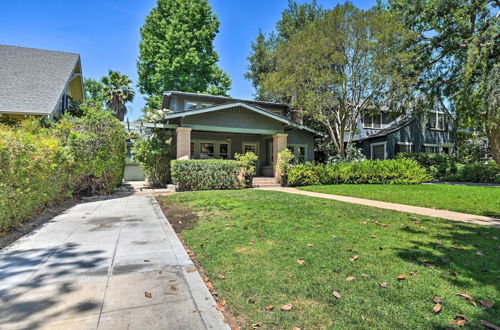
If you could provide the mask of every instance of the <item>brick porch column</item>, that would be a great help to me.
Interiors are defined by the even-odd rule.
[[[190,151],[191,145],[191,128],[183,127],[177,127],[176,130],[176,141],[177,139],[176,148],[177,152],[176,155],[176,159],[188,159],[190,158],[191,150]]]
[[[287,138],[288,134],[278,133],[280,134],[277,134],[273,135],[273,167],[274,175],[276,180],[279,180],[280,176],[280,174],[276,167],[277,165],[278,153],[287,148]]]

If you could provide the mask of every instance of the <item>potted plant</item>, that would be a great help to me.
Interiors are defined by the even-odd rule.
[[[280,182],[283,187],[287,186],[288,176],[288,174],[292,166],[292,161],[294,157],[293,153],[288,149],[284,149],[284,150],[278,153],[277,167],[280,174]]]
[[[259,157],[252,152],[248,152],[244,154],[235,153],[235,159],[239,161],[245,186],[252,189],[252,184],[253,178],[256,172],[255,164],[258,158]]]

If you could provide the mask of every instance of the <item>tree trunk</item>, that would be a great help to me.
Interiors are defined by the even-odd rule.
[[[493,124],[487,125],[486,130],[487,135],[492,155],[497,164],[500,165],[500,124],[496,123],[497,124]]]

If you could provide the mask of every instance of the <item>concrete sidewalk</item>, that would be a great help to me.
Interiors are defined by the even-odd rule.
[[[166,329],[229,329],[220,312],[215,309],[215,302],[197,271],[192,271],[194,266],[178,238],[153,198],[149,196],[111,196],[110,198],[86,202],[77,205],[0,251],[0,329],[7,329]],[[146,292],[151,293],[151,297],[146,297]]]
[[[442,218],[450,220],[477,224],[482,225],[488,225],[500,228],[500,219],[490,217],[443,210],[392,203],[359,198],[353,197],[305,191],[289,187],[271,187],[267,188],[255,188],[261,190],[278,191],[288,193],[314,197],[334,200],[386,209],[410,213],[427,216]]]

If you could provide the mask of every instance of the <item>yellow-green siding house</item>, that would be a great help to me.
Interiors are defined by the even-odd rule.
[[[4,45],[0,45],[0,115],[15,119],[19,119],[31,116],[44,116],[51,119],[60,116],[70,106],[71,102],[82,101],[84,97],[82,71],[79,54]]]

